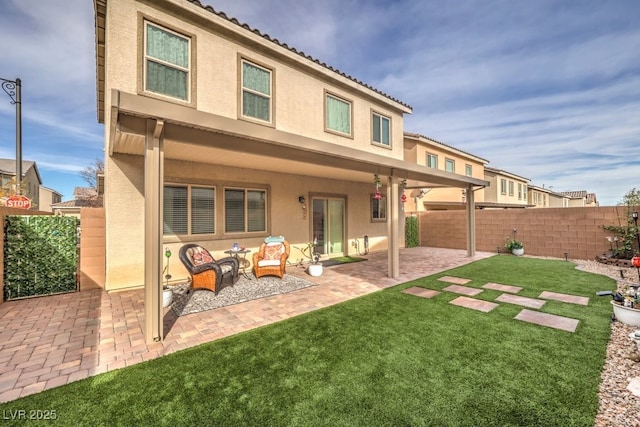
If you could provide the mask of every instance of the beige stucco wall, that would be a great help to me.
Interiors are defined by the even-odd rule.
[[[52,204],[61,202],[61,196],[56,192],[50,189],[39,186],[39,209],[43,211],[49,211],[53,212]]]
[[[226,256],[223,251],[229,249],[234,241],[255,252],[266,235],[284,235],[293,246],[302,246],[313,238],[311,234],[311,214],[307,212],[306,219],[297,197],[303,195],[307,201],[307,211],[311,211],[309,203],[313,195],[328,196],[344,196],[346,200],[346,250],[348,255],[357,255],[353,240],[358,239],[362,251],[364,235],[369,236],[370,251],[386,250],[387,246],[387,224],[370,221],[370,196],[373,185],[291,175],[284,173],[272,173],[254,170],[224,167],[209,164],[175,161],[167,161],[165,165],[165,183],[186,183],[216,186],[216,236],[179,238],[166,237],[164,246],[171,250],[170,271],[173,280],[185,280],[187,275],[178,258],[178,250],[185,242],[197,242],[211,251],[214,257],[219,258]],[[107,258],[106,289],[111,290],[142,286],[144,282],[144,251],[143,214],[144,208],[143,185],[143,157],[119,155],[112,158],[117,167],[107,182],[119,196],[108,205],[115,214],[107,215]],[[224,235],[223,230],[222,190],[225,185],[257,186],[268,185],[269,232],[255,235]],[[292,246],[291,256],[293,262],[301,258],[300,252]]]
[[[484,201],[488,202],[505,203],[512,204],[527,205],[528,192],[528,185],[527,181],[519,179],[513,176],[503,174],[485,170],[484,173],[484,179],[490,182],[490,185],[477,193],[484,193]],[[505,179],[507,183],[506,190],[506,194],[502,194],[501,189],[501,180]],[[518,184],[522,184],[522,197],[518,198]],[[513,195],[509,195],[509,183],[513,182]]]
[[[192,59],[195,82],[194,105],[198,110],[230,118],[238,118],[239,83],[239,56],[273,70],[274,80],[273,88],[274,124],[277,129],[398,159],[403,159],[403,118],[397,104],[382,96],[313,62],[304,60],[305,67],[299,66],[300,56],[260,37],[255,37],[258,43],[250,48],[188,22],[180,22],[173,16],[157,10],[145,4],[129,0],[109,0],[107,26],[105,87],[106,105],[110,105],[111,87],[130,93],[144,93],[141,80],[142,52],[142,29],[143,17],[155,23],[192,37],[195,54]],[[352,101],[353,119],[353,138],[333,134],[324,130],[324,104],[325,90]],[[371,116],[372,110],[391,118],[391,148],[382,147],[371,143]],[[239,27],[199,7],[180,1],[204,17],[236,31]],[[276,55],[268,50],[277,47]]]
[[[238,117],[239,85],[239,56],[272,69],[274,78],[273,90],[274,122],[270,125],[280,130],[397,159],[403,159],[403,113],[410,109],[390,99],[273,43],[186,1],[172,1],[199,17],[199,24],[177,20],[176,15],[153,9],[153,4],[129,0],[109,0],[106,19],[105,82],[105,175],[106,241],[106,290],[143,286],[144,275],[144,162],[142,157],[118,154],[110,155],[111,99],[113,89],[139,95],[157,97],[177,103],[181,102],[143,92],[142,82],[142,26],[143,17],[192,38],[192,76],[194,80],[192,98],[187,104],[198,110],[228,118],[244,120]],[[196,183],[221,186],[227,183],[269,185],[271,234],[283,235],[295,245],[310,241],[310,218],[303,219],[298,196],[303,195],[309,200],[311,194],[345,195],[347,199],[347,251],[354,250],[351,239],[370,236],[370,250],[386,249],[387,223],[370,223],[370,185],[252,170],[217,166],[213,164],[195,164],[166,160],[165,165],[165,182]],[[353,138],[327,133],[324,128],[324,99],[326,91],[352,101],[353,121]],[[371,143],[371,111],[391,117],[391,148],[381,147]],[[240,236],[223,238],[216,236],[200,242],[218,257],[236,240],[248,248],[256,248],[265,236],[249,237]],[[186,275],[177,257],[179,247],[185,242],[174,239],[165,242],[175,255],[170,259],[173,279]],[[203,23],[210,20],[228,32],[223,38]],[[251,46],[237,42],[243,38],[232,34],[239,31],[251,38]]]
[[[445,159],[452,159],[455,163],[455,167],[454,172],[459,175],[466,175],[466,165],[472,165],[472,177],[485,180],[484,163],[459,151],[450,149],[439,144],[431,143],[426,139],[418,141],[415,138],[405,139],[405,146],[404,155],[405,161],[427,166],[427,154],[437,155],[438,159],[438,170],[445,171]],[[425,211],[424,203],[437,202],[447,202],[462,203],[462,188],[431,188],[423,197],[419,198],[409,197],[406,204],[405,209],[408,212]],[[482,202],[485,200],[484,191],[480,190],[475,192],[475,202]]]

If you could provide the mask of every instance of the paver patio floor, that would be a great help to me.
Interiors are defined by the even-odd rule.
[[[387,276],[387,252],[377,252],[366,255],[367,261],[325,268],[322,277],[310,277],[301,267],[289,266],[286,273],[312,280],[318,285],[290,293],[273,296],[213,310],[177,317],[170,308],[165,309],[164,322],[164,341],[146,345],[143,333],[144,315],[144,294],[142,289],[109,293],[102,291],[91,291],[0,303],[0,402],[4,402],[98,374],[149,360],[184,349],[332,305],[401,283],[447,270],[477,260],[489,257],[496,254],[478,252],[474,258],[466,257],[466,251],[419,247],[400,250],[400,277],[396,279]]]

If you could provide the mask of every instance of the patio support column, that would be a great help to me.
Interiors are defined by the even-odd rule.
[[[467,186],[466,195],[466,209],[467,213],[466,217],[467,235],[467,256],[471,257],[475,256],[476,241],[475,222],[475,205],[474,190],[471,184]]]
[[[146,344],[162,341],[163,337],[162,298],[161,288],[162,284],[162,242],[163,230],[162,226],[163,198],[163,131],[164,121],[149,119],[147,123],[145,139],[144,180],[144,234],[145,246],[144,250],[145,258],[144,265],[145,269],[144,302],[145,311],[144,332]]]
[[[400,214],[399,187],[398,180],[394,170],[388,178],[387,194],[388,218],[387,224],[388,226],[388,276],[392,278],[397,278],[400,276],[399,263],[399,218]]]

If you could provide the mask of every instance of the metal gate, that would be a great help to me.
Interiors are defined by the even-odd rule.
[[[63,293],[74,292],[78,290],[78,229],[79,219],[74,217],[32,215],[34,216],[10,215],[5,218],[4,263],[4,276],[3,299],[8,300]]]

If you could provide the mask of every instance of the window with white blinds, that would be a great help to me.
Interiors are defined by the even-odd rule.
[[[168,185],[164,187],[163,219],[164,218],[163,230],[165,235],[180,235],[211,234],[215,233],[215,187],[209,187]]]
[[[225,233],[266,232],[267,227],[266,214],[266,190],[256,189],[228,188],[224,190],[225,222]]]

